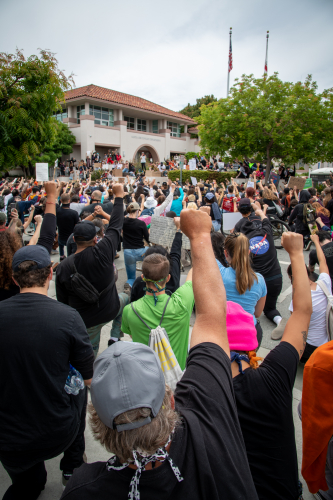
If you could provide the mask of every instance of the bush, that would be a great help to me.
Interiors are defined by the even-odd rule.
[[[96,181],[100,179],[103,175],[104,174],[104,170],[102,169],[96,169],[98,170],[94,170],[91,175],[91,179],[92,181]]]
[[[185,154],[185,156],[187,160],[188,162],[188,160],[193,158],[199,154],[195,152],[189,152]]]
[[[301,168],[300,166],[298,170],[304,170],[304,167],[302,165]]]
[[[195,177],[199,183],[201,179],[205,182],[209,180],[211,181],[215,179],[219,183],[223,182],[230,181],[231,178],[235,178],[238,174],[238,172],[231,171],[229,172],[220,172],[205,170],[194,170],[196,171],[183,170],[182,175],[182,181],[190,180],[191,177]],[[168,171],[168,176],[172,181],[176,181],[176,179],[180,179],[180,170],[174,170],[169,172]]]

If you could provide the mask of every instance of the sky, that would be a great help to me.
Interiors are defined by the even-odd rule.
[[[73,71],[76,87],[93,84],[141,97],[176,111],[206,95],[214,94],[217,98],[226,97],[229,41],[229,28],[232,27],[233,69],[230,74],[230,85],[244,73],[260,77],[264,71],[266,31],[270,32],[268,56],[268,74],[278,71],[281,79],[294,82],[305,79],[311,73],[320,90],[333,87],[333,0],[144,0],[56,0],[0,0],[0,51],[13,53],[17,47],[23,50],[26,57],[38,53],[38,48],[48,49],[55,53],[60,67],[68,75]]]

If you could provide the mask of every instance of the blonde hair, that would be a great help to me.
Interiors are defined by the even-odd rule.
[[[246,291],[251,289],[255,280],[258,282],[258,277],[251,267],[249,253],[249,240],[242,233],[233,233],[228,236],[225,241],[225,248],[231,258],[231,266],[236,272],[236,288],[240,295],[243,295]]]
[[[196,203],[194,202],[190,202],[189,204],[188,202],[187,209],[196,210],[198,209],[198,207]]]
[[[150,423],[136,429],[127,430],[119,432],[106,426],[100,419],[91,402],[89,405],[90,423],[94,437],[99,442],[110,452],[115,454],[122,464],[133,460],[133,450],[139,450],[149,455],[155,453],[159,447],[163,446],[172,432],[180,424],[180,418],[177,412],[172,409],[172,391],[166,384],[166,391],[162,405],[157,415]],[[121,414],[115,418],[115,424],[122,424],[129,423],[143,419],[151,415],[151,408],[138,408]]]
[[[277,197],[273,191],[267,187],[264,187],[263,191],[262,196],[263,199],[274,200],[274,201],[279,199]]]

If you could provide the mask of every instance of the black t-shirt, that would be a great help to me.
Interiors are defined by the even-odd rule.
[[[332,283],[333,283],[333,242],[331,242],[326,244],[321,247],[323,251],[329,271]],[[316,250],[316,248],[309,253],[309,265],[311,266],[315,266],[315,264],[319,264],[319,263]]]
[[[203,343],[192,348],[188,356],[186,370],[176,389],[175,395],[176,409],[182,417],[182,424],[177,428],[170,447],[170,456],[173,462],[179,469],[184,481],[178,482],[167,460],[159,467],[142,472],[139,487],[142,500],[185,500],[204,500],[237,499],[258,500],[247,461],[243,438],[238,421],[231,376],[230,359],[220,347],[211,343]],[[128,497],[130,483],[135,471],[129,468],[118,471],[106,471],[105,461],[91,464],[85,464],[75,471],[61,499],[70,500],[120,500]]]
[[[21,293],[0,303],[0,341],[3,354],[0,365],[0,376],[3,381],[0,402],[0,453],[1,457],[7,451],[16,451],[16,464],[21,457],[19,451],[30,452],[34,450],[56,450],[69,444],[75,434],[79,421],[76,396],[68,395],[64,389],[70,363],[81,373],[84,379],[92,378],[94,357],[91,344],[84,324],[77,311],[59,302],[38,293]]]
[[[237,223],[235,227],[235,230],[243,233],[249,240],[250,249],[252,260],[252,266],[255,272],[260,273],[266,279],[281,276],[281,270],[277,255],[273,237],[271,223],[267,217],[260,222],[256,219],[250,220],[244,218]],[[236,228],[239,223],[240,226],[237,230]]]
[[[123,222],[123,202],[122,198],[116,198],[113,211],[103,239],[98,242],[95,246],[89,247],[74,256],[69,257],[60,263],[57,268],[56,281],[56,292],[58,301],[65,303],[76,309],[80,314],[87,328],[111,321],[117,316],[120,305],[114,278],[114,269],[113,264],[120,238],[120,233]],[[81,274],[100,292],[107,288],[107,290],[100,296],[99,303],[92,304],[82,300],[73,292],[70,280],[70,275],[73,274],[72,259],[74,259],[77,271]]]
[[[143,238],[149,243],[149,235],[147,227],[144,221],[137,219],[126,217],[123,223],[123,249],[139,249],[144,247],[144,243]]]
[[[233,382],[239,419],[244,439],[251,471],[258,495],[260,500],[295,500],[299,499],[298,488],[298,468],[292,408],[293,397],[292,392],[295,380],[299,358],[297,351],[292,345],[286,342],[282,342],[268,354],[257,370],[249,368],[244,370],[244,374],[240,374],[233,378]]]
[[[56,213],[57,223],[59,234],[59,238],[62,242],[66,243],[68,238],[72,233],[75,226],[79,222],[79,217],[78,212],[69,208],[65,208],[57,206]]]
[[[182,234],[177,232],[175,235],[173,243],[170,252],[170,259],[171,263],[170,272],[171,277],[170,278],[166,285],[166,292],[170,295],[176,291],[179,287],[180,279],[180,262],[181,256]],[[145,295],[145,290],[146,284],[140,276],[134,281],[131,291],[131,302],[135,302],[137,300],[141,298]]]

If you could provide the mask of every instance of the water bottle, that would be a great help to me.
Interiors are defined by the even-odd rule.
[[[84,383],[82,375],[70,364],[69,374],[68,374],[65,385],[65,391],[69,394],[78,395],[80,390],[84,390]]]

